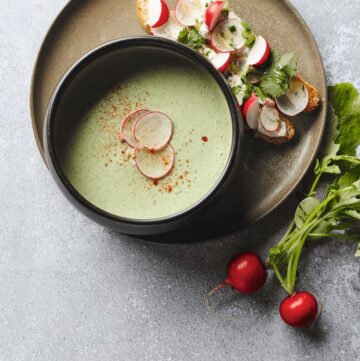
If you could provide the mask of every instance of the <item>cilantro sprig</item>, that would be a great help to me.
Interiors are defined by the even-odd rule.
[[[337,238],[351,240],[359,240],[359,235],[350,235],[352,227],[360,222],[360,160],[356,155],[356,150],[360,142],[360,97],[355,88],[350,84],[339,84],[329,88],[330,102],[330,108],[329,119],[333,127],[325,141],[325,146],[322,158],[316,162],[315,171],[316,177],[307,198],[302,201],[296,210],[293,222],[280,242],[269,250],[268,265],[273,268],[281,284],[290,294],[294,293],[298,265],[303,247],[311,239]],[[317,197],[316,190],[320,179],[325,174],[335,177],[329,185],[325,196],[322,200]],[[360,243],[356,255],[360,257]]]
[[[184,28],[179,32],[177,40],[182,43],[194,49],[198,49],[205,45],[205,40],[199,33],[198,29],[196,28]]]
[[[298,60],[296,56],[292,53],[288,53],[281,55],[277,52],[273,52],[272,57],[272,64],[270,68],[266,72],[262,78],[259,85],[263,92],[268,96],[272,98],[276,98],[286,93],[289,88],[289,83],[290,79],[296,75]]]

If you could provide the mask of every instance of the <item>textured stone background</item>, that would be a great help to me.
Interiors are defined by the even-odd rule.
[[[325,305],[321,320],[312,331],[291,330],[278,319],[277,306],[284,293],[271,278],[265,290],[253,297],[242,297],[225,291],[219,310],[214,314],[207,313],[203,305],[203,297],[209,287],[223,279],[226,262],[233,253],[243,249],[253,249],[263,254],[283,232],[297,201],[295,194],[275,214],[233,236],[208,243],[185,245],[165,245],[149,244],[110,232],[89,221],[70,206],[56,188],[42,161],[33,138],[28,108],[28,97],[31,72],[37,50],[52,19],[65,4],[66,0],[0,0],[0,43],[1,47],[0,66],[0,154],[0,360],[28,361],[33,360],[103,360],[293,360],[360,360],[360,261],[353,258],[355,247],[352,243],[335,241],[316,245],[302,260],[301,283],[317,293]],[[318,2],[311,0],[293,0],[294,5],[298,8],[309,24],[321,49],[329,82],[351,81],[360,87],[360,1],[332,0]]]

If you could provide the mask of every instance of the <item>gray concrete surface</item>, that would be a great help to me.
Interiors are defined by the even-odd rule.
[[[312,331],[291,330],[278,319],[277,307],[283,293],[271,276],[265,289],[254,297],[243,297],[225,291],[219,310],[211,315],[203,307],[203,296],[209,288],[223,279],[227,260],[234,252],[247,249],[255,250],[263,254],[280,237],[297,201],[295,194],[273,215],[233,236],[207,243],[186,245],[167,245],[149,244],[110,232],[89,221],[70,206],[56,188],[42,161],[33,138],[28,108],[28,96],[31,71],[37,50],[50,23],[66,0],[0,0],[0,50],[0,174],[0,361],[59,360],[63,361],[122,360],[186,361],[195,360],[360,360],[360,261],[353,258],[355,247],[352,243],[335,241],[319,244],[305,253],[301,263],[301,285],[317,292],[325,307],[321,320]],[[323,56],[329,82],[351,81],[360,86],[360,49],[359,36],[360,2],[356,0],[329,1],[293,0],[294,4],[307,20],[316,37]]]

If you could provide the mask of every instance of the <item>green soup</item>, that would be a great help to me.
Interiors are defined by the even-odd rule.
[[[203,198],[215,185],[223,173],[230,155],[232,140],[232,122],[227,102],[220,88],[210,75],[190,62],[171,60],[171,67],[167,61],[159,59],[153,62],[145,61],[135,64],[127,64],[126,75],[118,77],[110,91],[101,97],[94,97],[89,103],[87,110],[66,131],[66,140],[60,144],[59,155],[59,162],[67,178],[78,192],[90,202],[102,210],[118,216],[142,220],[166,217],[185,210]],[[135,167],[131,148],[118,140],[118,134],[122,120],[128,113],[141,108],[163,111],[173,120],[174,132],[171,143],[175,151],[175,164],[172,173],[163,179],[155,182],[144,177]]]

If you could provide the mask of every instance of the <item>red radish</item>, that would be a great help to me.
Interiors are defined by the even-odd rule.
[[[148,4],[148,19],[150,26],[150,27],[154,28],[159,27],[163,25],[168,21],[169,17],[169,9],[166,3],[162,0],[150,0]]]
[[[303,291],[304,292],[299,292],[286,298],[281,302],[279,310],[282,320],[289,325],[296,327],[310,327],[314,322],[317,318],[318,312],[318,303],[315,297],[309,292]]]
[[[289,116],[294,116],[302,112],[306,107],[308,103],[309,99],[309,94],[308,90],[305,85],[295,78],[290,80],[289,89],[285,94],[280,97],[276,99],[276,103],[280,111],[285,114]]]
[[[252,66],[260,66],[264,64],[269,58],[271,53],[271,49],[266,39],[265,39],[261,36],[257,36],[256,40],[254,45],[250,51],[248,58],[248,64]]]
[[[165,147],[169,143],[172,136],[173,130],[173,123],[171,119],[165,114],[161,112],[155,111],[151,111],[138,118],[138,119],[133,126],[132,130],[134,137],[139,144],[141,146],[145,148],[150,151],[157,151]]]
[[[246,252],[234,257],[229,263],[227,269],[227,279],[222,283],[213,289],[207,296],[207,303],[214,293],[215,293],[226,286],[230,286],[237,291],[244,294],[254,293],[262,288],[266,281],[267,275],[265,264],[257,254],[250,252]]]
[[[121,141],[125,141],[129,146],[135,148],[137,144],[138,143],[134,137],[132,132],[132,128],[135,123],[140,117],[149,112],[149,110],[145,109],[141,109],[131,113],[123,120],[119,134],[119,138]]]
[[[221,16],[221,12],[224,6],[224,2],[222,1],[213,1],[207,8],[205,14],[205,23],[211,32],[219,20],[220,16]]]
[[[185,26],[196,26],[196,20],[202,19],[204,8],[204,3],[200,0],[178,0],[176,5],[175,12],[175,16],[179,23]]]
[[[265,106],[277,107],[276,106],[276,105],[275,101],[269,98],[265,100],[264,105]]]
[[[139,171],[146,177],[153,180],[158,180],[163,178],[170,173],[173,168],[175,159],[175,154],[172,147],[169,143],[165,148],[155,153],[142,148],[138,146],[135,150],[135,159],[136,165]]]
[[[273,103],[265,103],[260,112],[260,122],[263,128],[268,132],[275,132],[279,129],[281,121],[280,119],[280,115],[277,109],[271,104]]]
[[[213,51],[212,52],[208,58],[213,65],[218,71],[223,72],[227,69],[230,63],[231,57],[230,53],[217,53]]]
[[[242,114],[245,121],[249,128],[253,129],[257,129],[259,124],[260,109],[259,100],[258,96],[254,95],[247,99],[242,108]]]
[[[176,19],[173,11],[170,11],[168,20],[163,26],[159,27],[151,28],[151,31],[153,35],[157,36],[162,37],[176,41],[180,32],[183,28],[183,27]]]
[[[269,137],[275,138],[278,137],[283,137],[287,136],[288,130],[286,123],[284,121],[280,121],[279,126],[279,127],[276,131],[270,132],[264,129],[261,123],[262,122],[259,122],[259,126],[257,130],[261,133]]]
[[[228,52],[233,53],[243,48],[246,41],[242,34],[244,30],[240,20],[238,19],[229,18],[218,23],[213,30],[211,37],[211,43],[213,48],[220,52]]]

